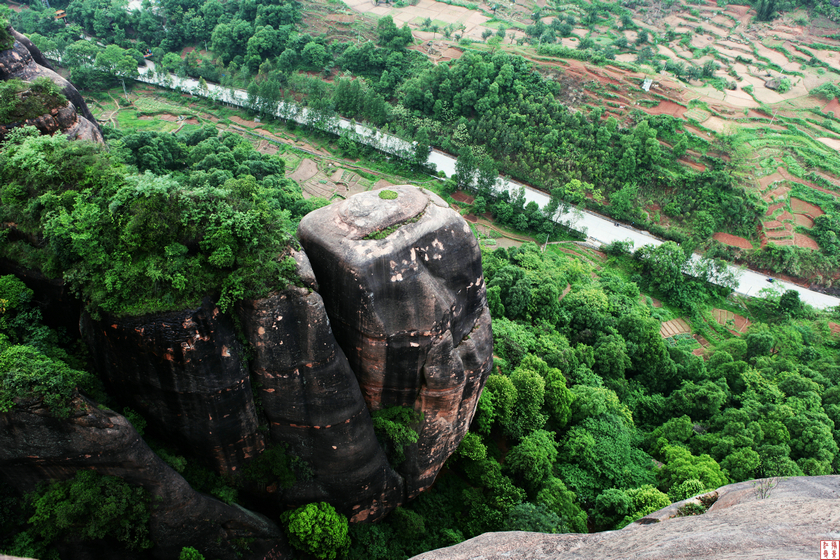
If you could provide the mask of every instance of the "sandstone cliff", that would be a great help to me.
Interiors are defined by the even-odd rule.
[[[492,365],[492,338],[478,243],[464,219],[434,193],[409,186],[395,186],[383,197],[381,191],[366,192],[308,214],[301,222],[298,232],[302,244],[310,257],[337,340],[346,353],[370,410],[403,405],[423,414],[418,443],[410,448],[398,471],[405,478],[406,496],[410,499],[427,488],[468,429],[481,390]]]
[[[377,520],[401,503],[403,496],[402,480],[391,468],[375,437],[371,418],[355,377],[341,348],[337,345],[309,262],[304,253],[296,252],[303,287],[291,286],[264,299],[245,301],[238,305],[240,321],[253,350],[251,369],[263,410],[270,425],[270,441],[288,445],[292,454],[302,459],[312,471],[311,480],[303,481],[277,495],[281,505],[295,505],[318,501],[330,502],[354,521]]]
[[[306,217],[300,231],[315,258],[311,265],[306,252],[294,251],[299,280],[260,299],[243,300],[225,314],[207,299],[200,307],[138,317],[91,316],[82,312],[80,327],[96,370],[119,405],[134,408],[148,421],[147,431],[226,476],[236,476],[248,502],[268,511],[326,500],[355,522],[376,521],[429,486],[467,430],[492,362],[492,339],[478,244],[464,220],[435,195],[411,186],[394,187],[396,201],[386,202],[375,192],[362,194]],[[100,412],[62,423],[44,416],[24,421],[25,410],[3,419],[10,425],[0,456],[0,475],[24,490],[43,480],[69,478],[76,469],[91,468],[119,476],[163,496],[172,485],[172,499],[194,501],[198,512],[225,529],[242,525],[242,513],[192,491],[180,476],[160,462],[118,414]],[[377,437],[369,411],[398,404],[422,413],[418,442],[406,450],[406,458],[395,471]],[[302,462],[307,473],[290,486],[250,477],[249,468],[265,451],[281,445]],[[59,286],[43,281],[38,297],[50,299]],[[364,240],[366,233],[392,227],[391,234],[379,240]],[[166,541],[169,530],[164,522],[158,534]],[[27,452],[28,440],[43,442],[38,444]],[[354,230],[344,237],[342,227]]]
[[[266,518],[237,506],[230,506],[194,491],[182,477],[160,459],[148,446],[125,418],[110,410],[102,410],[94,403],[77,394],[72,403],[73,413],[69,419],[56,419],[37,401],[19,404],[8,413],[0,414],[0,471],[5,481],[23,492],[32,491],[40,481],[72,478],[78,469],[92,469],[103,475],[118,476],[130,484],[143,487],[156,499],[150,522],[150,535],[155,544],[151,552],[155,558],[176,558],[183,546],[198,546],[207,558],[234,559],[243,554],[245,558],[262,558],[274,547],[277,554],[286,548],[284,537],[278,527]],[[251,541],[250,552],[245,552],[235,544],[239,538]]]
[[[256,431],[258,426],[248,371],[245,366],[242,347],[236,336],[233,319],[206,300],[200,308],[148,316],[117,318],[106,316],[97,321],[85,313],[81,324],[83,337],[91,350],[91,358],[110,393],[121,403],[138,411],[147,419],[153,432],[220,472],[233,473],[264,447],[262,436]]]
[[[17,126],[32,125],[39,129],[42,134],[53,134],[59,131],[65,133],[69,138],[104,142],[101,130],[82,97],[72,84],[57,74],[41,52],[24,36],[11,29],[10,30],[16,41],[11,49],[0,51],[0,80],[20,79],[25,82],[30,82],[40,77],[48,78],[59,86],[69,103],[65,106],[53,109],[44,114],[22,122],[0,123],[0,138],[4,137],[8,130]]]
[[[717,489],[718,499],[706,513],[698,516],[674,517],[683,503],[674,504],[620,530],[593,534],[569,534],[559,535],[517,532],[488,533],[454,546],[421,554],[411,560],[465,560],[479,558],[486,560],[542,560],[587,559],[668,560],[683,558],[690,559],[819,559],[819,540],[840,540],[840,475],[784,479],[764,497],[753,482],[744,482]]]
[[[304,251],[294,252],[300,281],[261,299],[240,301],[232,313],[223,313],[208,300],[199,308],[141,317],[82,317],[82,331],[96,369],[120,404],[138,410],[149,422],[147,430],[226,475],[238,474],[268,446],[286,445],[289,453],[302,460],[309,474],[288,489],[269,481],[245,486],[252,499],[285,507],[326,500],[354,521],[375,521],[429,486],[467,430],[492,359],[492,340],[478,245],[464,220],[435,195],[413,187],[394,187],[399,198],[387,205],[377,192],[362,194],[305,218],[300,236],[318,258],[312,265]],[[408,406],[423,414],[418,442],[407,450],[407,457],[396,473],[376,437],[369,410],[396,405]],[[352,221],[371,203],[386,210],[375,213],[355,237],[330,229],[332,211]],[[364,240],[366,233],[400,224],[402,220],[410,221],[382,240]],[[354,256],[352,264],[324,248],[336,246]],[[348,270],[361,281],[349,284],[343,274]],[[330,316],[340,303],[356,302]]]

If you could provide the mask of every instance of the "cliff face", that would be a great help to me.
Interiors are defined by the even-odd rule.
[[[408,186],[391,187],[392,199],[380,197],[381,191],[366,192],[308,214],[301,222],[298,232],[302,244],[310,257],[337,340],[346,353],[370,410],[402,405],[423,414],[418,443],[408,450],[407,459],[398,469],[405,479],[407,497],[412,498],[431,484],[441,466],[457,446],[470,424],[478,397],[492,365],[492,338],[478,243],[465,221],[434,193]]]
[[[313,263],[304,252],[293,252],[300,280],[261,299],[240,301],[232,311],[224,314],[207,299],[199,308],[139,317],[81,316],[80,327],[95,368],[120,406],[129,406],[144,415],[148,431],[224,475],[244,474],[242,492],[256,504],[286,507],[319,501],[329,502],[355,522],[376,521],[429,486],[469,427],[481,389],[492,365],[492,340],[478,245],[465,221],[433,193],[403,185],[394,201],[383,201],[377,192],[362,194],[309,215],[301,224],[300,235]],[[92,468],[152,487],[156,477],[155,493],[187,492],[184,481],[166,470],[135,433],[133,442],[114,413],[99,413],[62,423],[42,415],[23,422],[26,411],[9,416],[4,455],[0,453],[0,472],[17,487],[30,488],[40,480],[70,477],[77,468]],[[402,404],[422,414],[418,442],[406,449],[406,459],[395,472],[378,440],[369,411]],[[267,449],[282,444],[312,475],[302,476],[289,489],[266,480],[254,480],[246,468]],[[364,240],[368,232],[399,225],[386,239]],[[238,526],[235,515],[222,525]],[[27,452],[26,440],[40,442]]]
[[[91,351],[91,357],[110,392],[123,404],[135,409],[145,417],[154,433],[166,438],[196,457],[200,457],[219,472],[233,473],[264,447],[259,433],[249,375],[245,367],[241,344],[237,339],[232,319],[206,300],[201,308],[150,316],[120,318],[104,317],[97,322],[85,313],[82,320],[82,333]]]
[[[679,509],[687,500],[653,513],[621,530],[590,534],[545,534],[518,532],[488,533],[454,546],[421,554],[411,560],[466,560],[479,557],[488,560],[567,560],[586,558],[618,558],[630,560],[654,560],[722,558],[818,558],[820,540],[838,540],[837,528],[840,524],[840,475],[777,479],[779,484],[763,497],[754,480],[726,486],[717,490],[718,499],[703,515],[676,517]]]
[[[156,543],[151,552],[154,557],[163,559],[176,558],[184,546],[198,547],[206,557],[233,560],[240,557],[260,559],[274,547],[276,554],[288,549],[283,535],[277,526],[266,518],[237,506],[230,506],[193,490],[181,476],[161,460],[148,446],[125,418],[110,410],[102,410],[94,403],[78,395],[72,402],[73,413],[69,419],[60,420],[55,418],[37,401],[16,406],[11,412],[0,414],[0,471],[5,481],[23,492],[32,491],[40,481],[71,479],[79,469],[94,469],[100,474],[120,477],[130,484],[143,487],[153,496],[155,506],[150,521],[150,537]],[[241,550],[236,544],[237,539],[252,539],[249,552]]]
[[[69,102],[65,107],[57,108],[35,118],[15,123],[0,123],[0,138],[4,137],[9,129],[25,125],[32,125],[39,129],[42,134],[53,134],[59,131],[64,132],[71,139],[79,139],[104,142],[101,130],[83,99],[72,83],[58,75],[39,50],[27,38],[13,30],[10,30],[15,39],[14,47],[0,52],[0,80],[19,79],[28,83],[40,77],[46,77],[58,85]]]
[[[344,353],[335,341],[321,296],[316,292],[317,285],[306,255],[296,252],[300,275],[305,287],[290,287],[267,298],[242,302],[238,308],[240,320],[253,351],[251,370],[265,416],[269,422],[271,442],[288,444],[292,454],[304,460],[312,471],[312,480],[299,482],[290,490],[278,492],[278,499],[284,506],[327,500],[354,521],[375,520],[400,504],[402,499],[402,480],[391,468],[376,439],[370,415]]]

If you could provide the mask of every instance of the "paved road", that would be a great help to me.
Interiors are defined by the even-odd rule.
[[[585,232],[590,239],[606,244],[616,241],[632,240],[636,249],[646,245],[659,245],[663,242],[648,232],[621,225],[617,227],[614,221],[590,211],[573,211],[555,218],[580,231]],[[147,61],[147,67],[141,67],[139,80],[244,107],[249,106],[247,92],[243,90],[223,87],[209,82],[205,91],[201,89],[198,81],[190,78],[180,78],[171,74],[162,76],[154,73],[154,63]],[[800,293],[801,300],[820,309],[824,309],[840,305],[840,298],[827,295],[778,279],[771,284],[766,276],[744,268],[729,265],[730,270],[735,274],[739,281],[736,292],[748,296],[757,297],[762,289],[769,288],[795,290]],[[354,129],[357,140],[389,153],[403,154],[413,149],[411,143],[369,127],[363,126],[344,119],[333,118],[320,124],[322,128],[335,132]],[[526,203],[534,201],[542,208],[549,202],[548,195],[527,185],[512,181],[500,176],[497,184],[498,188],[510,190],[524,189]],[[428,161],[449,177],[455,173],[456,158],[438,150],[432,150]],[[302,123],[307,122],[311,113],[305,108],[292,104],[280,103],[276,115]],[[696,254],[692,258],[698,261],[701,257]]]

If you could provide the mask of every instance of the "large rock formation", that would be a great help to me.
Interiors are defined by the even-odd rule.
[[[303,287],[291,286],[266,298],[241,302],[237,311],[246,336],[252,347],[251,373],[258,390],[263,411],[269,422],[271,442],[288,444],[292,454],[304,460],[312,472],[311,480],[301,482],[277,496],[284,506],[327,500],[355,521],[376,520],[401,503],[403,495],[402,480],[391,468],[375,437],[371,418],[355,377],[341,348],[336,344],[311,267],[305,253],[295,252]]]
[[[764,496],[759,486],[751,481],[726,486],[717,490],[718,498],[705,514],[697,516],[675,517],[684,501],[652,514],[621,530],[591,534],[545,534],[516,532],[488,533],[454,546],[421,554],[411,560],[465,560],[479,558],[486,560],[575,560],[583,558],[640,560],[705,559],[759,559],[782,558],[790,560],[819,558],[819,540],[840,540],[840,475],[783,479]]]
[[[77,395],[70,404],[74,411],[69,419],[54,419],[38,400],[20,404],[7,413],[0,414],[0,473],[5,481],[23,492],[33,491],[40,481],[71,479],[79,469],[94,469],[100,474],[120,477],[130,484],[142,487],[152,495],[155,504],[150,521],[150,536],[156,546],[151,550],[154,557],[164,559],[177,558],[183,546],[197,547],[208,558],[230,559],[247,558],[262,559],[273,547],[276,554],[287,548],[283,535],[277,526],[266,518],[237,506],[231,506],[194,491],[185,480],[154,453],[125,418]],[[250,551],[243,550],[236,542],[250,542]]]
[[[0,51],[0,80],[18,79],[27,82],[43,77],[50,79],[60,87],[69,103],[64,107],[56,108],[42,115],[22,122],[10,123],[0,123],[0,138],[4,137],[9,128],[25,125],[34,125],[44,134],[53,134],[62,130],[70,139],[81,139],[104,142],[101,130],[82,97],[72,84],[57,74],[41,52],[24,36],[11,29],[9,30],[16,41],[11,49]]]
[[[394,406],[409,407],[423,414],[418,443],[410,448],[398,471],[404,476],[408,499],[427,489],[468,428],[481,390],[492,365],[492,338],[478,243],[464,219],[432,192],[409,186],[397,186],[385,191],[366,192],[308,214],[301,222],[297,233],[310,259],[337,339],[348,358],[371,411]]]
[[[317,501],[329,502],[355,522],[375,521],[428,487],[469,427],[481,389],[492,365],[492,340],[478,245],[465,221],[434,194],[410,186],[395,187],[396,200],[382,200],[377,192],[365,193],[306,217],[300,232],[315,259],[311,266],[305,253],[294,252],[300,280],[260,299],[240,301],[232,312],[223,313],[207,299],[200,307],[139,317],[81,316],[81,331],[99,375],[121,406],[129,406],[144,415],[149,433],[167,440],[193,460],[201,460],[224,475],[244,474],[242,491],[254,504],[292,506]],[[406,450],[407,458],[395,472],[377,438],[369,410],[404,405],[422,414],[418,442]],[[247,468],[265,449],[285,444],[290,454],[302,460],[312,477],[302,477],[289,489],[253,476]],[[69,439],[55,453],[75,457],[62,463],[59,478],[70,476],[73,469],[99,466],[87,451],[94,443]],[[31,460],[10,476],[19,481],[30,468],[29,485],[55,475]],[[368,233],[390,227],[394,232],[380,240],[363,239]],[[104,440],[112,463],[118,463],[117,446]],[[126,473],[138,465],[129,450],[123,463]],[[19,459],[25,447],[20,436],[13,455]],[[66,428],[45,422],[42,430]]]
[[[249,377],[240,343],[237,339],[233,319],[206,300],[200,308],[145,316],[117,318],[107,316],[95,321],[86,313],[82,320],[82,334],[91,350],[91,357],[101,378],[118,401],[135,409],[146,418],[155,434],[166,438],[191,455],[200,458],[220,472],[233,473],[249,458],[256,456],[264,445],[258,427]]]

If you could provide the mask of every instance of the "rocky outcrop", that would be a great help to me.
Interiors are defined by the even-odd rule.
[[[19,123],[0,123],[0,138],[4,137],[8,129],[26,124],[35,126],[44,134],[52,134],[62,130],[69,138],[104,142],[101,130],[82,97],[73,85],[56,73],[43,55],[27,38],[13,30],[10,30],[15,39],[14,47],[0,52],[0,80],[18,79],[28,82],[40,77],[46,77],[58,85],[69,102],[65,107],[53,109],[48,113]]]
[[[371,418],[355,377],[341,348],[337,345],[308,260],[303,252],[295,253],[303,286],[291,286],[266,298],[242,302],[237,308],[240,320],[252,348],[251,374],[257,387],[261,406],[269,422],[271,442],[288,444],[291,453],[305,461],[312,473],[311,480],[301,481],[289,490],[277,492],[283,506],[327,500],[354,521],[374,521],[402,503],[402,480],[391,468],[375,437]]]
[[[397,199],[386,202],[377,192],[360,195],[306,218],[300,229],[317,260],[311,265],[305,253],[294,252],[300,281],[260,299],[239,301],[231,312],[222,312],[206,298],[200,307],[136,317],[81,314],[81,332],[97,372],[118,404],[130,407],[145,417],[149,434],[168,441],[191,460],[202,461],[221,474],[238,476],[242,492],[255,507],[292,506],[326,500],[355,522],[376,521],[429,486],[469,427],[481,389],[492,365],[492,339],[478,244],[464,220],[430,192],[403,185],[394,189]],[[394,470],[377,438],[370,411],[401,404],[422,413],[418,442],[405,450],[407,459]],[[288,489],[247,468],[268,448],[282,445],[303,463],[310,476],[302,476]],[[82,452],[71,454],[72,440],[62,450],[76,462],[61,464],[65,479],[74,468],[98,468],[96,458],[87,463]],[[390,227],[383,239],[364,239],[368,233]],[[43,278],[42,292],[62,288]],[[51,474],[34,468],[32,483]]]
[[[413,560],[464,560],[476,558],[487,560],[568,560],[586,558],[639,560],[706,559],[716,558],[761,559],[771,558],[802,559],[820,558],[819,541],[840,539],[840,476],[801,477],[779,480],[777,486],[765,494],[755,482],[742,482],[717,489],[718,499],[704,515],[675,517],[682,503],[658,511],[619,531],[590,534],[568,534],[558,535],[516,532],[488,533],[454,546],[417,555]]]
[[[375,191],[355,195],[345,201],[314,211],[302,219],[298,232],[301,243],[310,258],[334,332],[357,377],[369,409],[374,410],[395,406],[409,407],[422,414],[419,441],[408,450],[398,472],[405,478],[406,497],[411,498],[430,486],[444,461],[455,450],[471,421],[481,389],[492,366],[492,340],[479,247],[466,221],[434,193],[406,185],[389,188],[390,193]]]
[[[130,484],[142,487],[152,495],[154,502],[150,523],[150,536],[156,546],[150,551],[155,558],[168,559],[177,558],[183,546],[193,546],[209,558],[229,559],[244,558],[262,559],[268,551],[274,549],[275,557],[282,558],[289,552],[283,534],[276,525],[264,517],[237,506],[227,505],[208,496],[195,492],[181,476],[161,460],[148,446],[125,418],[110,410],[102,410],[94,403],[77,394],[72,403],[73,413],[69,419],[56,419],[37,401],[20,404],[7,413],[0,414],[0,479],[23,492],[32,491],[40,481],[71,479],[79,469],[94,469],[100,474],[120,477]],[[242,542],[249,542],[249,550],[243,549]]]
[[[222,473],[233,473],[263,448],[263,440],[258,428],[249,375],[231,315],[222,313],[206,299],[200,308],[146,316],[118,318],[105,316],[98,321],[85,314],[82,320],[82,334],[91,350],[91,358],[109,390],[122,405],[131,407],[143,415],[155,435],[165,438],[193,456],[203,458],[207,464]]]

